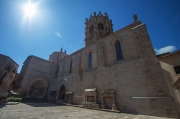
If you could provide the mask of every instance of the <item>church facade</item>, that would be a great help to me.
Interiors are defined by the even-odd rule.
[[[20,92],[26,95],[26,98],[39,99],[46,99],[52,101],[56,101],[82,105],[85,107],[89,107],[105,109],[106,108],[114,110],[120,110],[121,112],[141,114],[158,116],[173,117],[177,117],[178,113],[176,105],[170,94],[162,69],[155,53],[145,24],[141,23],[136,14],[133,16],[134,22],[115,32],[113,32],[113,27],[112,20],[110,20],[107,13],[102,14],[100,11],[97,15],[94,11],[94,15],[91,15],[89,19],[86,18],[85,25],[85,47],[69,55],[62,51],[62,48],[59,52],[55,52],[50,55],[49,61],[32,55],[25,60],[20,74],[21,86]]]

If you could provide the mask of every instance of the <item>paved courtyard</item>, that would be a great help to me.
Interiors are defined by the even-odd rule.
[[[108,112],[104,111],[94,110],[76,107],[68,106],[61,106],[56,104],[46,103],[19,103],[21,104],[13,105],[0,105],[0,119],[165,119],[165,118],[149,116],[141,115],[137,115],[121,113]]]

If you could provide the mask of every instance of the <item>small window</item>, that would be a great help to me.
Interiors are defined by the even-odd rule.
[[[103,23],[101,23],[101,30],[105,29],[104,28]]]
[[[90,52],[88,56],[88,69],[91,69],[92,67],[92,53]]]
[[[98,29],[100,29],[100,23],[98,23]]]
[[[180,74],[180,66],[176,66],[175,68],[174,66],[174,71],[175,69],[176,74]]]
[[[122,55],[121,46],[119,41],[116,41],[115,43],[115,47],[116,51],[117,61],[120,60],[124,59],[123,58]]]

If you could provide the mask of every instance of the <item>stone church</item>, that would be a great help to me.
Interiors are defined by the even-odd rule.
[[[24,94],[26,99],[43,99],[51,101],[71,103],[71,104],[82,105],[86,107],[105,109],[119,110],[120,112],[149,115],[171,117],[178,117],[178,110],[175,102],[171,95],[160,64],[153,48],[147,29],[146,25],[141,22],[135,14],[133,17],[134,21],[130,24],[122,28],[115,32],[113,32],[113,27],[112,20],[110,20],[107,13],[102,14],[100,11],[97,15],[96,12],[85,20],[85,47],[71,54],[66,54],[66,51],[61,50],[57,52],[53,52],[47,60],[32,55],[27,57],[22,68],[20,75],[21,86],[20,93]]]

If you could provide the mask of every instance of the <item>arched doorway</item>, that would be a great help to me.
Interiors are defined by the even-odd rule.
[[[33,82],[31,86],[29,94],[31,95],[31,98],[38,98],[42,97],[45,89],[45,85],[43,81],[39,80],[37,80]]]
[[[65,100],[65,87],[66,86],[62,85],[59,92],[59,99],[61,100]]]

